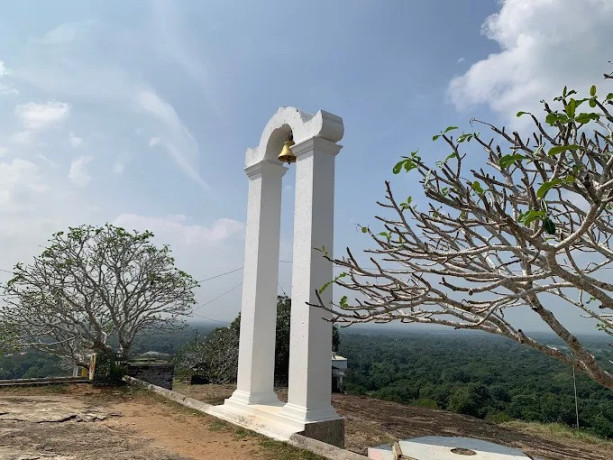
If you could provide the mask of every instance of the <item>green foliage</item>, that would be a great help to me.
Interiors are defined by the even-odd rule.
[[[288,381],[289,371],[289,357],[290,335],[291,303],[291,299],[286,296],[279,296],[277,302],[276,342],[275,345],[275,370],[274,372],[276,385],[281,386],[286,386]]]
[[[450,394],[448,404],[448,409],[455,412],[476,417],[484,417],[486,413],[486,408],[489,398],[488,389],[482,385],[471,384],[469,385],[463,385],[458,387]]]
[[[480,182],[478,181],[473,181],[470,185],[471,187],[477,194],[482,195],[486,192],[485,191],[482,187]]]
[[[408,172],[414,169],[418,168],[420,161],[421,163],[421,158],[418,154],[417,155],[418,151],[412,151],[409,156],[403,156],[401,161],[400,161],[394,166],[393,171],[394,174],[399,174],[403,169]]]
[[[581,149],[582,147],[578,145],[574,144],[569,144],[571,145],[565,145],[555,146],[549,149],[548,156],[552,157],[558,155],[567,151],[573,151]]]
[[[175,361],[178,367],[179,373],[194,373],[202,376],[212,383],[231,383],[236,381],[237,372],[240,329],[240,313],[228,327],[218,328],[214,330],[202,340],[196,339],[186,345],[179,353]],[[291,299],[286,296],[278,296],[277,301],[277,310],[274,377],[276,386],[286,386],[288,381],[289,365]],[[337,350],[340,343],[338,328],[333,326],[332,349]]]
[[[536,194],[537,198],[542,199],[544,199],[548,191],[553,188],[562,183],[564,181],[560,178],[555,178],[551,180],[544,183],[537,189]]]
[[[347,273],[343,272],[338,275],[332,280],[327,282],[321,287],[320,287],[318,291],[320,295],[321,294],[331,285],[335,283],[339,280],[347,276]],[[369,230],[365,227],[363,227],[362,230],[363,233],[365,233]]]
[[[518,221],[528,227],[533,222],[536,220],[544,221],[547,217],[547,212],[540,210],[531,209],[519,215]]]
[[[58,357],[34,350],[26,350],[28,351],[6,353],[0,356],[0,380],[18,379],[27,378],[40,378],[70,375],[70,370]]]
[[[126,362],[119,360],[115,354],[101,352],[96,355],[96,370],[94,374],[94,385],[117,385],[122,384],[122,379],[127,373]]]
[[[348,393],[362,395],[408,404],[443,409],[482,418],[495,423],[505,422],[512,419],[574,425],[575,417],[572,372],[564,365],[546,356],[505,339],[474,333],[456,335],[438,333],[430,334],[417,332],[410,335],[395,333],[375,335],[344,333],[339,353],[348,358],[349,369],[345,385]],[[600,436],[613,438],[613,393],[584,376],[577,374],[577,384],[581,427]],[[605,363],[613,359],[613,352],[605,341],[594,338],[592,343],[587,339],[600,362]],[[561,346],[554,336],[543,336],[545,341],[554,346]]]
[[[526,158],[526,156],[519,154],[510,154],[504,156],[500,158],[499,165],[502,168],[508,168],[517,162],[522,160]]]
[[[439,408],[438,404],[434,400],[426,398],[421,398],[416,401],[415,405],[431,409],[439,409]]]

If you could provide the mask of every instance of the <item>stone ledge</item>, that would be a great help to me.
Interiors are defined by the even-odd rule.
[[[88,378],[78,377],[52,377],[50,378],[42,378],[20,379],[4,380],[0,380],[0,387],[23,386],[52,385],[60,384],[83,383],[91,383]]]
[[[183,395],[174,391],[166,389],[144,381],[128,376],[124,376],[123,380],[127,383],[144,388],[167,398],[185,406],[207,413],[215,406],[209,404]]]

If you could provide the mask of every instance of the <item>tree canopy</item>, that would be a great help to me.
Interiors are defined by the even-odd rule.
[[[337,284],[356,293],[355,301],[343,296],[337,303],[316,305],[332,312],[334,321],[348,323],[401,321],[407,323],[436,324],[465,329],[478,329],[510,338],[575,367],[603,386],[613,389],[613,375],[605,363],[598,362],[590,351],[572,331],[573,324],[560,320],[558,308],[566,308],[593,321],[596,331],[613,336],[613,284],[607,273],[613,263],[613,135],[613,92],[601,92],[593,85],[584,97],[566,87],[552,103],[542,101],[544,116],[520,111],[517,116],[529,120],[532,132],[524,134],[474,119],[471,125],[487,129],[486,133],[466,132],[458,134],[457,126],[450,126],[433,136],[433,140],[442,144],[442,158],[432,166],[416,151],[401,159],[393,169],[394,174],[406,173],[419,175],[423,195],[398,198],[386,181],[386,201],[378,203],[387,213],[377,217],[383,228],[361,227],[371,238],[375,246],[367,251],[369,261],[363,261],[348,248],[346,257],[334,259],[324,251],[324,256],[345,269],[335,280]],[[554,347],[541,342],[519,328],[509,312],[524,309],[563,340],[564,347]],[[474,163],[479,150],[484,153],[478,169],[469,169],[467,163]]]
[[[202,340],[195,340],[184,347],[181,351],[177,360],[179,367],[185,370],[193,370],[210,382],[220,384],[235,382],[237,376],[240,329],[240,313],[228,327],[218,328]],[[291,299],[285,296],[277,296],[277,312],[275,342],[275,363],[274,372],[276,386],[286,386],[288,381],[290,340]],[[340,342],[340,337],[337,327],[333,327],[333,350],[337,352]]]
[[[121,354],[127,356],[135,338],[142,331],[176,326],[184,316],[189,314],[195,301],[193,291],[198,285],[191,276],[175,267],[169,246],[156,247],[151,240],[154,233],[133,231],[107,224],[101,227],[85,225],[54,234],[45,250],[29,264],[18,263],[13,269],[13,277],[3,286],[4,294],[0,308],[0,322],[3,328],[11,332],[16,345],[22,348],[34,348],[57,355],[79,364],[86,365],[84,353],[90,351],[109,353],[113,351],[106,339],[112,334],[116,336]]]

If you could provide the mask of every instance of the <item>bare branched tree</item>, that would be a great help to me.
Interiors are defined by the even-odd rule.
[[[332,261],[345,269],[334,281],[344,288],[358,292],[352,302],[344,295],[338,303],[315,305],[331,312],[336,323],[385,322],[397,320],[407,323],[436,324],[461,329],[478,329],[515,340],[581,370],[601,385],[613,390],[613,374],[586,347],[560,318],[560,309],[570,309],[591,320],[601,333],[613,335],[613,285],[609,271],[613,262],[613,128],[613,92],[601,97],[593,85],[588,96],[579,99],[576,92],[567,90],[551,104],[544,102],[544,120],[531,113],[519,112],[518,116],[528,118],[534,129],[529,137],[473,119],[473,125],[484,126],[490,134],[468,133],[454,136],[457,127],[449,127],[433,138],[446,146],[446,158],[433,166],[427,166],[416,151],[404,158],[394,167],[394,173],[419,174],[426,200],[397,198],[386,182],[386,201],[378,204],[388,213],[377,218],[384,227],[381,232],[364,226],[361,231],[370,235],[375,244],[366,262],[347,249],[347,256]],[[564,347],[553,347],[531,337],[513,324],[509,311],[527,308],[564,342]],[[487,157],[483,168],[467,171],[467,150],[470,145],[480,147]]]
[[[0,322],[5,330],[11,331],[11,336],[18,346],[31,347],[58,355],[84,366],[84,350],[91,350],[108,353],[112,350],[106,339],[109,335],[116,334],[122,355],[127,355],[136,335],[144,330],[172,327],[180,323],[180,319],[191,312],[191,305],[195,303],[193,290],[198,284],[188,274],[176,268],[168,246],[157,247],[151,243],[152,232],[131,232],[108,224],[102,227],[83,226],[54,234],[46,250],[29,265],[17,264],[14,269],[14,276],[4,287],[4,293],[0,301]]]

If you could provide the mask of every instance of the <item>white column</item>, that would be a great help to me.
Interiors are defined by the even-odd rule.
[[[283,409],[284,416],[306,423],[340,418],[331,405],[331,370],[332,324],[322,319],[329,316],[323,310],[308,306],[307,302],[316,303],[315,290],[333,278],[332,264],[323,258],[322,253],[316,250],[323,248],[331,254],[333,249],[334,191],[334,163],[341,146],[318,137],[314,137],[291,147],[297,158],[296,169],[294,233],[292,288],[292,298],[288,402]],[[324,302],[331,300],[332,290],[331,285],[321,294]]]
[[[279,400],[273,390],[274,374],[277,290],[280,236],[280,222],[282,177],[287,170],[279,163],[274,164],[265,160],[245,169],[249,179],[248,211],[247,216],[241,318],[237,388],[228,402],[242,405],[275,403]]]

